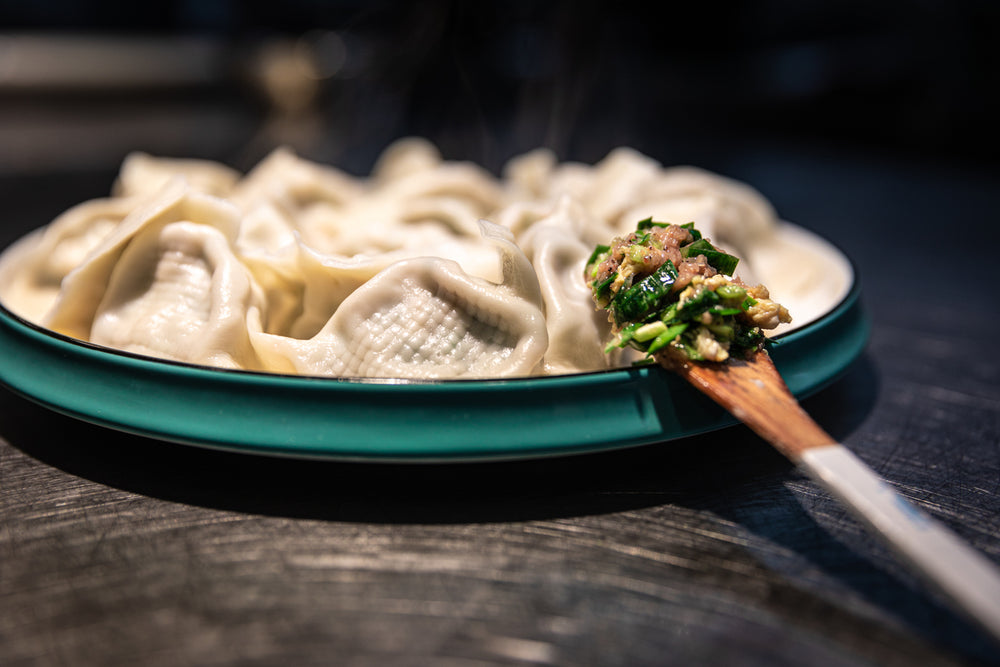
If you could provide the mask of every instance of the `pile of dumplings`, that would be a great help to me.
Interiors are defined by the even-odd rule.
[[[596,165],[558,161],[551,151],[540,149],[511,159],[498,176],[470,162],[444,160],[433,143],[410,137],[388,147],[367,177],[356,177],[279,148],[244,175],[216,162],[131,154],[124,161],[109,197],[82,202],[9,248],[0,259],[0,302],[19,316],[67,336],[143,355],[213,367],[316,376],[402,378],[500,378],[574,373],[604,369],[627,363],[620,355],[603,352],[610,335],[606,314],[596,310],[582,272],[594,247],[630,230],[643,218],[680,223],[693,221],[714,243],[739,256],[774,237],[777,221],[770,203],[749,186],[694,167],[667,167],[629,148],[615,149]],[[740,277],[749,279],[754,267],[743,264]]]

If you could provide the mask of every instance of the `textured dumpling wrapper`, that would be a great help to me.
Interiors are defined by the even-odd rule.
[[[412,258],[394,263],[352,293],[315,337],[303,340],[257,332],[251,336],[259,355],[273,369],[291,366],[299,374],[350,377],[398,377],[423,378],[496,377],[527,376],[537,371],[547,346],[547,335],[538,280],[525,255],[515,244],[509,230],[485,221],[481,223],[484,237],[495,244],[501,254],[502,282],[495,283],[467,274],[456,261],[431,257]]]
[[[106,291],[97,309],[90,335],[91,342],[126,351],[173,360],[225,368],[260,369],[247,332],[247,313],[261,309],[263,297],[248,270],[232,252],[229,239],[215,227],[183,220],[143,231],[130,242],[115,265]]]
[[[270,332],[301,339],[309,338],[317,334],[346,299],[355,291],[391,264],[393,260],[386,256],[371,258],[362,256],[356,257],[329,256],[318,253],[307,246],[301,244],[295,247],[295,279],[299,282],[296,286],[298,309],[293,320],[283,327],[276,327],[272,321]]]
[[[104,296],[117,263],[130,243],[140,234],[155,233],[167,225],[176,222],[187,221],[207,225],[219,230],[230,243],[235,240],[239,223],[239,211],[226,201],[192,189],[182,176],[170,181],[156,196],[145,199],[102,239],[81,264],[64,278],[58,298],[41,322],[44,326],[69,336],[89,341],[91,327],[99,305]]]
[[[58,299],[62,281],[67,275],[87,261],[90,253],[136,209],[163,190],[171,180],[180,179],[196,190],[220,197],[228,194],[239,179],[239,172],[214,161],[156,157],[136,151],[125,158],[113,187],[113,196],[85,201],[66,210],[40,231],[30,236],[4,259],[18,266],[5,272],[4,303],[24,318],[35,322],[42,321]]]
[[[295,338],[313,337],[327,322],[347,296],[392,263],[421,256],[434,256],[456,261],[467,274],[498,283],[502,279],[495,247],[478,239],[436,235],[426,239],[425,243],[386,252],[356,255],[329,254],[320,252],[303,242],[299,236],[293,233],[290,242],[273,250],[249,249],[238,241],[237,245],[239,258],[250,270],[265,293],[266,306],[263,311],[261,326],[265,332]]]

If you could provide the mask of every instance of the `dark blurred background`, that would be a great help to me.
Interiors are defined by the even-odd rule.
[[[993,240],[998,175],[995,88],[1000,4],[992,0],[768,0],[702,3],[573,2],[470,2],[431,0],[424,2],[183,0],[118,3],[66,0],[0,1],[0,192],[7,218],[0,222],[0,242],[42,223],[76,201],[106,194],[122,158],[132,149],[173,156],[212,158],[246,170],[277,145],[289,145],[302,155],[363,175],[393,138],[415,134],[433,139],[447,158],[474,160],[497,172],[509,157],[539,146],[551,147],[563,159],[597,161],[618,145],[630,145],[668,165],[695,164],[750,182],[771,198],[782,215],[830,235],[861,261],[867,249],[853,231],[867,233],[886,217],[914,217],[913,228],[959,217]],[[935,244],[928,230],[913,244]]]
[[[727,155],[751,142],[831,144],[937,159],[995,163],[997,105],[988,94],[996,83],[999,3],[985,0],[770,0],[728,3],[538,2],[386,2],[295,0],[244,3],[231,0],[116,2],[49,0],[28,3],[0,1],[0,174],[114,168],[128,150],[216,158],[245,169],[276,143],[292,144],[300,153],[358,172],[367,172],[376,153],[397,135],[420,134],[436,141],[448,157],[476,159],[494,170],[513,154],[544,144],[566,159],[598,160],[613,146],[629,144],[665,162],[724,163]]]

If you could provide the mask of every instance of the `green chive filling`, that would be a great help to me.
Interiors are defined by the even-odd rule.
[[[606,352],[631,346],[649,356],[669,348],[691,360],[721,360],[734,354],[743,354],[761,348],[767,341],[761,330],[745,313],[758,302],[749,296],[746,288],[729,280],[739,261],[737,257],[719,250],[690,223],[678,226],[688,233],[672,230],[678,237],[691,238],[677,248],[683,261],[700,257],[714,270],[709,276],[695,275],[687,286],[677,285],[680,274],[677,266],[668,258],[653,270],[651,259],[664,249],[655,229],[671,226],[648,218],[637,223],[635,233],[627,238],[618,250],[619,263],[614,270],[600,278],[608,269],[604,265],[617,252],[614,246],[598,245],[588,261],[585,274],[597,305],[608,310],[616,335],[606,348]]]

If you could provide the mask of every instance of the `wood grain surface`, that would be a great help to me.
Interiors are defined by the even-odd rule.
[[[641,448],[548,460],[479,464],[410,466],[280,460],[206,450],[126,435],[60,416],[4,390],[0,392],[0,664],[7,665],[588,665],[1000,665],[999,649],[930,595],[836,503],[745,427]],[[783,214],[835,240],[857,263],[874,328],[868,352],[839,381],[802,403],[817,421],[916,504],[941,520],[986,555],[1000,563],[1000,385],[994,338],[1000,319],[983,294],[926,279],[944,247],[934,223],[955,205],[984,209],[995,200],[994,178],[832,154],[779,153],[761,148],[727,164],[729,171],[770,194]],[[971,255],[984,263],[995,251],[996,232],[982,221],[970,223]],[[973,268],[962,284],[993,280],[984,268]],[[892,240],[892,253],[870,239],[873,228]],[[13,198],[15,186],[6,181],[0,194]]]

